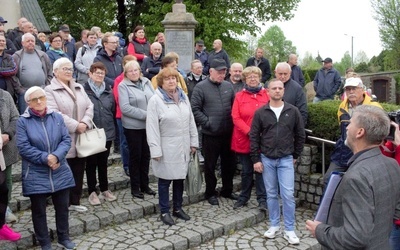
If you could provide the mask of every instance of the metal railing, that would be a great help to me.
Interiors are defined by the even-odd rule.
[[[310,136],[311,133],[312,135],[312,131],[308,129],[305,129],[306,133],[308,134],[307,139],[309,139],[318,142],[322,142],[322,175],[325,175],[325,144],[334,145],[337,143],[333,141],[332,141],[317,137],[313,136]]]

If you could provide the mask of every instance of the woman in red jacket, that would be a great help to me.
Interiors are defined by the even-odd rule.
[[[236,152],[242,165],[242,172],[241,176],[242,180],[242,190],[239,199],[234,205],[234,210],[242,207],[247,203],[250,198],[253,181],[253,175],[254,173],[253,164],[250,157],[250,145],[249,134],[252,121],[255,111],[269,102],[269,95],[260,82],[262,74],[261,70],[257,67],[251,66],[243,69],[242,77],[245,83],[244,89],[236,94],[232,109],[232,115],[234,126],[231,146],[232,150]],[[256,187],[257,200],[259,204],[259,208],[266,211],[266,192],[261,173],[256,173],[256,179],[255,183]]]
[[[144,26],[138,26],[134,28],[132,40],[129,44],[127,49],[127,53],[136,57],[140,65],[141,65],[143,61],[146,57],[150,56],[150,44],[145,36]]]
[[[395,159],[398,163],[400,166],[400,134],[399,125],[394,122],[391,122],[391,125],[395,128],[394,139],[393,141],[388,140],[380,147],[383,154],[387,156]],[[400,219],[398,219],[393,221],[393,228],[389,239],[392,250],[400,250]]]

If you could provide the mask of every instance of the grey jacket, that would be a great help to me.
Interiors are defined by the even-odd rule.
[[[19,113],[14,103],[14,101],[10,94],[6,91],[0,89],[0,125],[2,134],[8,134],[10,141],[4,145],[2,150],[4,155],[6,166],[13,164],[19,160],[19,156],[16,144],[15,133],[16,135],[16,125],[19,115]]]
[[[84,44],[78,51],[76,55],[76,59],[75,60],[74,65],[77,71],[77,82],[82,84],[86,83],[89,77],[87,73],[89,71],[90,67],[93,63],[95,57],[96,57],[97,53],[102,47],[103,46],[97,44],[91,47],[88,46],[90,45]],[[82,54],[82,50],[84,50],[84,53],[82,57]]]
[[[316,237],[323,249],[373,249],[386,250],[390,249],[389,244],[389,237],[392,227],[394,218],[396,219],[400,218],[400,169],[397,162],[393,159],[383,155],[378,146],[374,148],[357,153],[349,161],[349,167],[337,189],[332,201],[327,223],[318,225],[316,229]]]
[[[154,90],[149,79],[142,77],[138,80],[140,84],[134,84],[133,82],[126,78],[120,83],[118,87],[119,97],[119,103],[122,115],[121,121],[124,128],[129,129],[135,129],[137,130],[146,128],[147,106],[150,99],[154,94]]]

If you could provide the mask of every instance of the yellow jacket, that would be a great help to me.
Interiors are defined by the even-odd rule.
[[[341,103],[338,109],[338,112],[337,112],[339,124],[341,123],[341,118],[343,119],[342,115],[349,112],[349,104],[347,96]],[[379,107],[383,109],[381,105],[377,102],[372,101],[371,97],[366,94],[364,94],[364,100],[362,104],[363,105],[371,105]]]

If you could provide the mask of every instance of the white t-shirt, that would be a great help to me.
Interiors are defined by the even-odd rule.
[[[275,114],[277,118],[277,121],[279,121],[279,118],[284,106],[283,104],[282,106],[277,108],[273,107],[270,106],[271,109]]]

